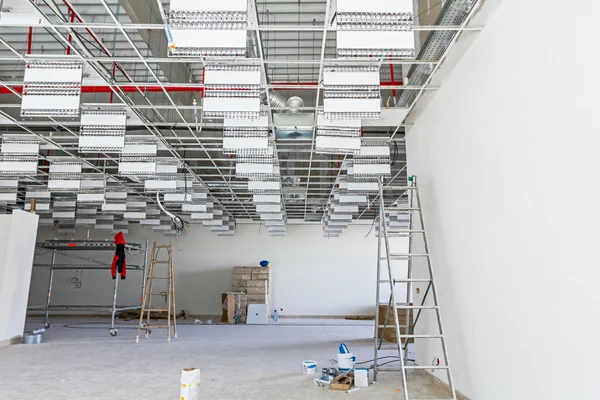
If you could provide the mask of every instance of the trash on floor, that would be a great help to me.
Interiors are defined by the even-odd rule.
[[[331,383],[330,386],[331,390],[344,391],[348,391],[352,388],[354,379],[353,373],[346,373],[338,375]]]
[[[347,346],[342,342],[339,347],[339,353],[344,354],[350,353],[350,352]]]
[[[369,383],[369,372],[367,368],[357,368],[354,372],[354,383],[355,387],[368,387]]]
[[[348,372],[354,369],[356,358],[353,354],[354,353],[341,353],[337,355],[337,359],[338,369],[342,372]]]
[[[303,362],[303,374],[308,375],[312,375],[316,374],[317,366],[317,362],[312,360],[306,360],[304,361]]]
[[[331,382],[320,379],[314,379],[315,384],[320,387],[324,387],[328,385],[330,385]]]
[[[45,329],[39,329],[32,332],[25,332],[22,338],[22,343],[25,344],[41,344],[43,340],[43,332],[45,332]]]
[[[196,368],[186,368],[182,370],[181,377],[180,400],[200,400],[200,393],[199,389],[200,383],[200,369]]]
[[[339,371],[335,368],[322,368],[322,372],[321,379],[322,380],[330,382],[333,381],[336,376],[339,375]]]

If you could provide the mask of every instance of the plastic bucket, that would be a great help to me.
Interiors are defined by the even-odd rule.
[[[42,342],[42,337],[43,333],[34,333],[28,332],[23,335],[22,343],[25,344],[41,344]]]
[[[304,361],[303,362],[303,374],[309,375],[313,375],[316,374],[317,366],[317,362],[312,360],[306,360]]]
[[[354,369],[354,365],[356,360],[356,357],[351,353],[341,353],[337,355],[338,365],[338,369],[342,372],[346,372],[351,370]]]

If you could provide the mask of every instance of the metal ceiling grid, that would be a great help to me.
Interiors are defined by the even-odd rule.
[[[205,119],[198,127],[195,116],[202,106],[193,106],[193,100],[200,102],[203,96],[204,59],[198,58],[168,58],[157,42],[166,35],[154,0],[34,0],[33,4],[46,24],[30,27],[22,23],[0,23],[0,123],[7,133],[30,134],[42,139],[42,152],[38,176],[22,181],[19,188],[19,208],[25,199],[25,186],[46,185],[49,161],[61,156],[83,160],[83,173],[89,176],[104,176],[113,185],[125,188],[133,194],[154,201],[144,190],[144,183],[118,176],[118,157],[105,154],[78,153],[79,122],[75,119],[21,118],[19,113],[25,61],[75,58],[84,60],[84,77],[81,101],[83,109],[98,106],[126,107],[128,111],[127,137],[159,139],[158,157],[174,157],[180,161],[179,178],[193,178],[203,183],[217,201],[238,220],[260,221],[245,180],[236,178],[234,158],[222,152],[222,121]],[[314,113],[322,107],[322,66],[329,61],[353,65],[356,60],[336,60],[336,44],[334,0],[250,0],[251,25],[248,31],[246,62],[262,66],[268,95],[264,97],[263,107],[270,112],[272,129],[283,127],[278,121],[285,115],[307,114],[310,121],[304,128],[311,135],[283,136],[276,141],[287,218],[307,223],[320,221],[338,177],[345,173],[345,156],[314,153]],[[409,111],[423,90],[436,90],[427,83],[450,46],[462,30],[482,29],[466,25],[478,2],[474,0],[448,0],[434,26],[414,26],[415,31],[430,31],[416,59],[397,59],[391,60],[361,59],[361,63],[373,63],[380,66],[382,106],[392,109],[399,103]],[[363,139],[380,138],[390,141],[396,160],[388,183],[400,185],[406,182],[404,124],[396,121],[385,126],[385,122],[363,126]],[[373,219],[376,209],[361,206],[360,219]],[[302,98],[305,104],[301,107],[286,105],[284,101],[294,96]],[[131,11],[133,6],[144,6],[145,13]],[[170,1],[161,2],[168,13]],[[297,125],[286,130],[301,131]]]

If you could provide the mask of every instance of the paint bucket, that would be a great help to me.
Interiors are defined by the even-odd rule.
[[[356,360],[356,357],[351,353],[341,353],[337,355],[338,365],[338,369],[342,372],[347,372],[353,369],[354,369],[354,364]]]
[[[41,344],[42,342],[42,337],[43,333],[38,333],[28,332],[23,335],[22,343],[25,344]]]
[[[313,375],[316,374],[317,366],[317,362],[312,360],[306,360],[304,361],[303,362],[303,374],[309,375]]]
[[[180,400],[200,400],[200,394],[199,390],[200,380],[200,370],[197,368],[186,368],[182,370],[181,377]]]

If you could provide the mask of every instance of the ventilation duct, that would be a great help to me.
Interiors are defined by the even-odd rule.
[[[282,94],[279,92],[275,91],[271,89],[269,92],[269,100],[271,107],[276,108],[283,108],[287,106],[288,99]]]
[[[298,113],[300,112],[299,108],[303,107],[304,103],[303,99],[297,96],[292,96],[287,100],[286,105],[286,106],[290,108],[289,113]]]
[[[274,108],[281,108],[288,107],[292,109],[286,112],[293,113],[298,113],[301,111],[297,108],[304,107],[304,103],[303,99],[297,96],[293,96],[287,99],[282,93],[272,90],[268,90],[270,106]],[[257,31],[248,31],[247,40],[247,49],[248,58],[260,58],[259,46],[257,38]],[[263,104],[268,105],[267,100],[264,94],[261,98]]]
[[[420,60],[439,60],[452,40],[457,31],[445,30],[440,30],[431,32],[425,41],[417,57]],[[464,20],[476,2],[473,0],[450,0],[446,2],[437,19],[435,25],[445,26],[460,25]],[[428,64],[413,64],[409,70],[407,77],[408,85],[415,86],[422,86],[427,80],[433,70],[433,66]],[[398,107],[410,107],[415,100],[418,94],[419,90],[404,90],[400,96],[396,105]]]

